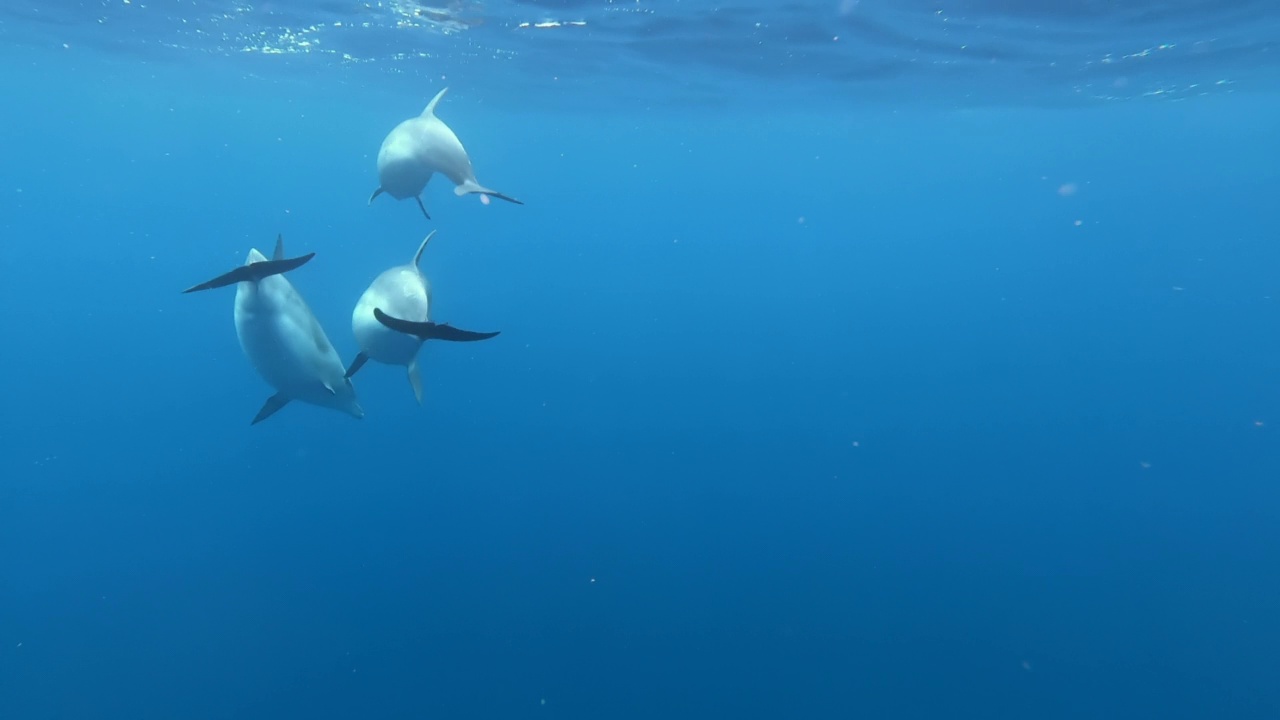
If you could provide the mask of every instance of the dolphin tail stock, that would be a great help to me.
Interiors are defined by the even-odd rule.
[[[431,217],[426,209],[424,204],[420,196],[415,196],[415,199],[422,212],[425,217],[430,221]]]
[[[520,205],[524,204],[522,201],[486,187],[480,185],[473,180],[467,180],[456,186],[454,190],[455,195],[462,196],[469,194],[478,194],[490,196]]]
[[[393,330],[418,337],[423,340],[440,340],[458,342],[467,342],[484,340],[497,336],[499,332],[482,333],[459,329],[447,324],[442,324],[431,322],[415,322],[389,316],[379,308],[375,308],[373,312],[377,320],[385,326]]]
[[[252,420],[251,425],[255,425],[274,414],[290,402],[290,398],[286,397],[281,393],[277,393],[267,399],[256,415]]]
[[[415,357],[407,367],[407,376],[414,394],[416,400],[419,405],[422,405],[423,393],[422,384],[417,357]]]
[[[355,358],[345,372],[344,377],[349,379],[355,375],[368,361],[368,355],[362,351]]]
[[[380,186],[375,189],[369,197],[368,204],[371,205],[374,200],[380,195],[386,191]]]
[[[315,252],[295,258],[262,261],[246,264],[206,282],[191,287],[181,292],[187,293],[223,287],[241,282],[256,282],[273,275],[282,274],[297,269],[314,257]]]

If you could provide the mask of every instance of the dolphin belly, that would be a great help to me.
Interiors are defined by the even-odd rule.
[[[401,126],[392,131],[387,137],[380,148],[377,159],[377,167],[380,186],[383,191],[399,200],[414,198],[421,194],[430,180],[435,170],[430,163],[423,163],[421,156],[421,149],[415,139],[411,128]]]
[[[397,160],[384,166],[380,166],[379,173],[379,185],[382,191],[399,200],[416,198],[420,196],[433,176],[433,172],[410,160]]]
[[[235,315],[236,330],[243,351],[254,367],[267,383],[292,399],[326,407],[336,407],[335,394],[325,387],[336,385],[329,375],[341,378],[343,371],[341,360],[327,341],[322,344],[316,340],[308,312],[283,279],[272,277],[257,283],[241,283],[237,291]]]
[[[379,324],[373,313],[373,305],[368,305],[355,325],[356,335],[362,351],[371,359],[384,364],[406,366],[414,361],[422,344],[420,339],[400,333],[395,333],[384,327],[380,329],[372,327]]]
[[[293,329],[287,316],[282,316],[278,309],[267,306],[260,293],[255,293],[247,302],[236,302],[236,331],[245,355],[264,380],[273,387],[298,400],[307,400],[308,385],[316,382],[317,378],[297,346],[296,339],[299,333]]]
[[[353,333],[362,351],[371,359],[390,365],[409,365],[416,357],[423,342],[418,338],[390,330],[376,320],[373,311],[374,307],[393,308],[398,317],[410,318],[419,322],[427,321],[429,314],[429,298],[424,281],[414,268],[400,267],[386,271],[366,290],[357,303],[352,316]]]

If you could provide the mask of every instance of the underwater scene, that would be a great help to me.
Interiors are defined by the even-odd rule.
[[[0,213],[5,396],[0,418],[0,720],[559,718],[891,719],[1280,718],[1280,26],[1280,3],[1261,0],[788,0],[436,0],[5,0],[0,5]]]

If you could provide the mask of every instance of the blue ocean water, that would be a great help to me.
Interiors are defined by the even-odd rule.
[[[1272,2],[743,2],[721,7],[684,2],[241,2],[10,2],[0,9],[4,359],[7,381],[0,460],[0,718],[1280,718],[1280,530],[1276,198],[1280,193],[1279,9]],[[381,270],[405,262],[434,229],[422,266],[433,286],[433,320],[502,335],[480,343],[427,342],[420,354],[426,399],[418,406],[401,369],[370,364],[354,378],[365,419],[295,402],[258,426],[248,422],[272,391],[243,357],[232,321],[233,290],[180,294],[283,238],[289,255],[317,254],[290,275],[345,361],[355,356],[351,308]],[[369,200],[381,139],[447,85],[438,113],[466,144],[480,181],[526,202],[483,204],[436,177],[424,195],[430,222],[411,201]]]

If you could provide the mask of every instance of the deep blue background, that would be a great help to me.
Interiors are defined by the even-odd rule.
[[[1277,446],[1277,198],[1280,107],[1273,96],[1232,95],[1074,111],[1031,109],[839,112],[765,104],[757,115],[674,110],[594,116],[488,111],[480,94],[455,86],[438,111],[470,148],[480,181],[528,202],[522,207],[457,198],[438,180],[427,192],[432,224],[410,203],[366,202],[380,138],[439,89],[406,79],[376,87],[235,76],[198,68],[153,66],[71,53],[10,63],[0,118],[7,139],[0,174],[5,392],[0,484],[0,718],[499,717],[1275,717],[1280,714]],[[423,262],[435,286],[436,319],[503,334],[492,342],[424,348],[425,407],[417,408],[401,370],[370,365],[356,380],[366,420],[298,405],[253,428],[248,425],[268,391],[241,356],[231,321],[232,292],[179,295],[283,234],[290,253],[319,253],[293,277],[345,358],[354,353],[349,311],[376,272],[407,260],[430,228],[440,229]]]

